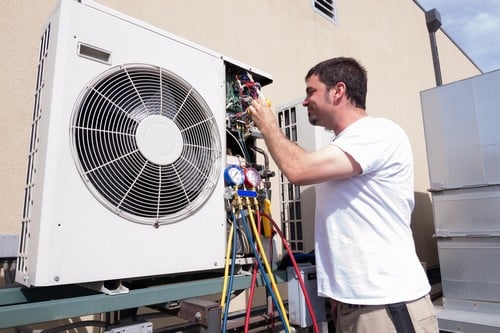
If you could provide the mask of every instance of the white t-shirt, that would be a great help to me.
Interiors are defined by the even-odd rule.
[[[352,304],[387,304],[416,299],[430,292],[430,286],[424,270],[416,254],[410,223],[414,204],[413,181],[413,162],[411,146],[407,137],[403,130],[393,122],[385,119],[370,117],[364,117],[349,126],[336,136],[330,144],[335,145],[352,156],[362,168],[362,174],[348,179],[327,182],[316,185],[315,253],[319,295]]]

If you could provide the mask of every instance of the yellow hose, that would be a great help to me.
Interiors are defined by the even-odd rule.
[[[268,261],[267,256],[264,250],[264,248],[260,239],[260,235],[258,233],[253,215],[253,212],[249,204],[248,207],[249,215],[250,219],[250,223],[257,243],[257,246],[261,254],[262,259],[267,272],[270,279],[273,290],[275,292],[277,301],[280,308],[283,314],[284,320],[287,328],[290,333],[290,326],[289,322],[283,302],[281,296],[277,287],[276,281],[273,274]]]
[[[224,309],[227,291],[227,286],[229,277],[230,255],[234,230],[234,225],[232,222],[231,225],[227,244],[228,243],[227,247],[225,263],[224,278],[222,294],[221,298],[221,302],[222,314],[224,313]]]
[[[262,224],[264,235],[265,237],[270,238],[273,236],[272,231],[272,227],[271,223],[267,217],[263,216],[262,219]],[[265,198],[263,204],[264,213],[268,215],[269,216],[271,216],[271,201],[267,198]]]

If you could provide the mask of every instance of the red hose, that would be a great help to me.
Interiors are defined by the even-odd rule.
[[[310,316],[313,323],[313,329],[315,333],[319,333],[319,329],[314,311],[301,274],[300,273],[297,263],[289,246],[288,242],[285,238],[282,232],[276,223],[268,214],[262,213],[262,215],[270,220],[275,230],[279,235],[288,253],[296,274],[303,293]]]

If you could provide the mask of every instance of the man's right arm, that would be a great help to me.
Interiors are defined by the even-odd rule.
[[[349,155],[336,146],[331,144],[324,147],[314,152],[308,152],[301,147],[291,141],[286,137],[278,126],[275,115],[268,105],[264,101],[258,100],[254,100],[249,110],[254,121],[261,133],[271,156],[279,168],[285,175],[290,182],[299,185],[308,185],[323,182],[328,180],[345,178],[360,174],[361,169],[358,163]]]

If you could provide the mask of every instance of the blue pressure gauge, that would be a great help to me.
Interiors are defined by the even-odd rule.
[[[245,179],[244,173],[242,169],[239,166],[235,165],[229,165],[224,171],[224,179],[227,184],[231,186],[238,186],[243,184]]]

